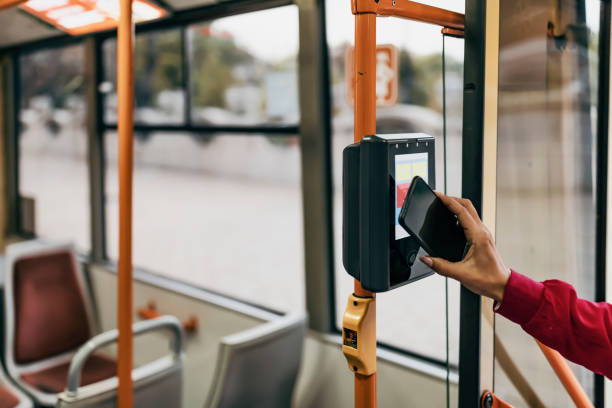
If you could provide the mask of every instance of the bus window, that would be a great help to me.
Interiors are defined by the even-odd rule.
[[[296,6],[289,6],[230,17],[191,26],[188,31],[188,36],[191,66],[191,115],[194,123],[248,125],[265,124],[296,124],[299,120],[299,110],[297,84],[298,12]],[[274,30],[260,29],[273,26]]]
[[[295,72],[297,63],[297,8],[291,6],[227,18],[187,28],[191,114],[191,128],[179,131],[148,130],[135,132],[134,197],[134,266],[280,312],[304,310],[305,305],[300,144],[296,134],[299,120]],[[106,233],[108,258],[117,260],[117,135],[113,130],[104,134],[106,161]],[[274,135],[256,131],[265,122],[296,126],[290,134]],[[151,61],[174,61],[173,50],[155,46]],[[250,126],[249,134],[225,130],[210,133],[209,127]],[[175,70],[167,67],[157,72],[161,84],[171,83],[168,73]],[[281,26],[272,36],[262,29],[272,21],[280,21]],[[283,41],[277,43],[280,30]]]
[[[151,125],[158,124],[179,124],[184,123],[185,117],[182,56],[181,51],[181,35],[180,30],[174,29],[137,35],[135,39],[134,52],[134,93],[135,103],[134,122]],[[116,41],[113,37],[104,43],[105,81],[100,88],[104,95],[104,117],[106,123],[117,123],[116,62]]]
[[[86,118],[84,71],[85,63],[84,48],[78,45],[38,51],[19,57],[21,102],[19,114],[19,192],[22,197],[34,199],[34,234],[40,237],[52,239],[73,241],[80,250],[90,251],[90,212],[88,184]]]

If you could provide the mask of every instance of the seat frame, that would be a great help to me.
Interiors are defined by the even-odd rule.
[[[69,243],[50,244],[37,240],[33,240],[9,245],[6,249],[4,278],[5,282],[4,298],[5,312],[5,362],[9,377],[22,389],[34,398],[38,404],[46,406],[55,406],[58,394],[43,392],[31,386],[21,379],[21,375],[47,369],[62,364],[69,363],[80,346],[63,353],[31,363],[20,364],[15,361],[14,349],[15,339],[15,325],[14,284],[14,266],[21,259],[37,255],[47,255],[60,252],[68,252],[72,259],[78,286],[82,297],[87,317],[90,337],[94,336],[96,332],[95,322],[93,316],[93,300],[86,288],[84,274],[81,266],[76,257],[74,246]]]
[[[138,403],[139,398],[147,398],[145,389],[173,376],[178,376],[180,383],[180,388],[177,393],[177,399],[173,400],[174,407],[179,408],[184,407],[183,388],[183,376],[182,372],[184,363],[183,342],[184,342],[182,325],[175,316],[165,315],[154,319],[137,322],[133,326],[133,332],[134,336],[140,335],[151,332],[169,331],[171,355],[167,355],[132,370],[134,404]],[[81,371],[88,357],[101,347],[116,343],[118,336],[118,329],[113,329],[95,336],[83,345],[72,359],[68,375],[67,389],[58,395],[57,408],[93,406],[114,406],[117,396],[118,377],[116,376],[89,385],[78,387]]]

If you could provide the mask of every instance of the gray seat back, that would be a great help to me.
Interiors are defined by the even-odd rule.
[[[290,406],[294,388],[301,361],[303,344],[306,331],[306,317],[302,315],[289,315],[246,331],[223,338],[220,346],[214,380],[206,402],[205,408],[245,408],[286,408]]]

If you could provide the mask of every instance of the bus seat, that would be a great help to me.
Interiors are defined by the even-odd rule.
[[[283,408],[291,406],[291,401],[302,357],[302,350],[306,329],[306,316],[302,314],[292,314],[243,332],[225,337],[221,340],[214,379],[205,404],[205,408],[235,408],[247,406],[253,408]]]
[[[166,331],[172,334],[170,345],[172,353],[133,370],[132,375],[134,386],[134,407],[174,407],[181,408],[183,404],[183,362],[184,358],[182,350],[183,334],[182,327],[178,319],[172,316],[163,316],[158,318],[135,323],[133,327],[134,335],[155,331]],[[117,377],[112,378],[86,386],[79,387],[80,378],[87,359],[99,348],[116,342],[118,334],[117,330],[112,330],[96,336],[79,349],[72,360],[69,371],[67,389],[58,396],[57,408],[115,408],[117,404]]]
[[[93,303],[85,285],[84,276],[71,245],[45,244],[39,241],[28,241],[7,246],[5,260],[5,360],[9,376],[41,406],[55,406],[58,392],[64,391],[70,361],[74,352],[90,338],[96,330],[92,313]],[[110,358],[99,354],[92,358],[86,366],[83,375],[83,385],[113,377],[116,372],[116,362]]]

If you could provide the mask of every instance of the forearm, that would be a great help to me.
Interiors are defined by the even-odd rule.
[[[596,303],[577,298],[574,288],[567,283],[555,280],[537,282],[513,271],[508,282],[502,301],[496,311],[510,320],[520,325],[525,331],[544,344],[558,351],[566,358],[591,370],[612,378],[612,305],[605,303]]]

